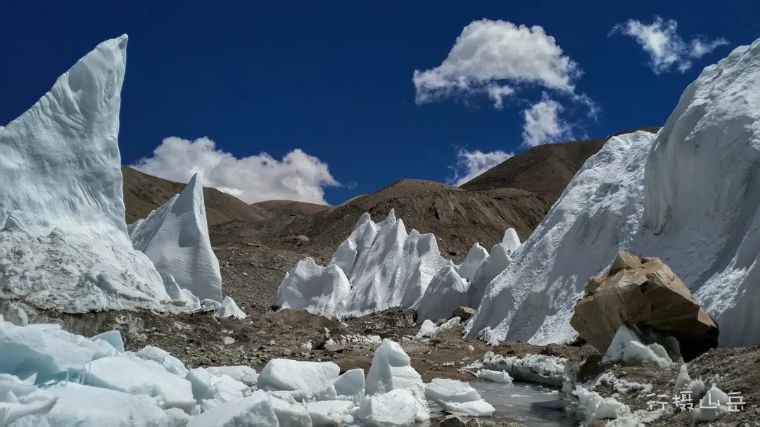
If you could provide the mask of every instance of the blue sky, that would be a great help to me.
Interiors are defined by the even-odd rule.
[[[123,91],[120,148],[125,165],[153,157],[142,167],[155,173],[183,173],[212,164],[223,165],[207,173],[206,180],[250,200],[283,196],[337,204],[355,195],[376,190],[400,178],[419,178],[444,182],[457,180],[473,170],[451,168],[457,164],[457,153],[496,153],[485,161],[526,149],[526,110],[556,118],[554,132],[531,139],[536,143],[572,138],[595,137],[635,127],[663,124],[685,86],[705,67],[760,36],[760,3],[753,1],[705,1],[575,2],[354,2],[93,2],[35,2],[6,0],[0,20],[0,123],[7,123],[34,103],[61,73],[102,40],[129,33],[127,77]],[[485,36],[463,41],[476,44],[495,37],[502,63],[488,63],[489,55],[477,58],[469,73],[493,70],[494,79],[468,74],[466,59],[439,69],[465,27],[484,18],[490,29]],[[540,26],[562,52],[547,60],[550,66],[570,61],[569,80],[530,77],[534,69],[513,70],[531,63],[532,45],[520,46],[508,34],[541,37],[532,26]],[[656,29],[666,31],[671,19],[678,23],[674,32],[683,42],[675,60],[666,51],[656,64],[635,37],[637,20],[643,27],[657,23],[655,16],[663,18]],[[445,86],[424,103],[412,79],[415,69],[442,80]],[[487,92],[490,87],[510,88],[499,109]],[[718,41],[711,52],[695,52],[694,39],[707,44]],[[160,154],[154,157],[153,151],[169,137]],[[455,85],[466,80],[467,90]],[[593,119],[590,104],[599,112]]]

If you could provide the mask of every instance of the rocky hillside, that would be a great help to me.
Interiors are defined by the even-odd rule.
[[[126,207],[126,220],[128,224],[145,217],[153,210],[164,204],[169,199],[184,189],[185,183],[178,183],[148,175],[128,167],[122,166],[122,173],[124,180],[124,199]],[[265,221],[270,215],[266,210],[251,206],[231,195],[212,188],[204,188],[204,196],[206,203],[208,225],[214,225],[232,221]]]

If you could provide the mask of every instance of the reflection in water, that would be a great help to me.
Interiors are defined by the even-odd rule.
[[[497,409],[493,416],[480,419],[491,421],[510,421],[517,422],[532,426],[572,426],[577,425],[576,419],[565,410],[567,404],[563,399],[563,394],[556,390],[536,385],[525,383],[506,384],[474,380],[468,383],[477,390],[483,399],[492,404]],[[431,411],[436,409],[432,406]]]

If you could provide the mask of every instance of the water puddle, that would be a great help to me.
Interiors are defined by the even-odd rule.
[[[495,407],[496,411],[493,416],[485,419],[491,421],[511,421],[533,426],[572,426],[577,425],[577,421],[565,409],[567,404],[563,398],[563,394],[553,389],[527,383],[520,383],[506,384],[474,380],[468,383],[475,388],[484,399]]]

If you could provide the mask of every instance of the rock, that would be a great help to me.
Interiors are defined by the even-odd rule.
[[[481,424],[475,419],[465,420],[456,415],[449,415],[439,423],[440,427],[475,427]]]
[[[617,330],[624,325],[635,331],[642,339],[663,344],[667,348],[680,347],[680,355],[688,361],[711,348],[717,347],[719,330],[715,322],[695,301],[685,284],[658,258],[639,258],[627,252],[620,252],[612,264],[606,277],[592,277],[588,282],[584,296],[576,305],[571,324],[581,336],[602,353],[606,352]],[[669,342],[668,337],[674,337],[678,343]]]
[[[453,313],[453,317],[459,317],[463,323],[467,321],[475,314],[476,310],[470,307],[461,306],[456,309],[455,309]]]

